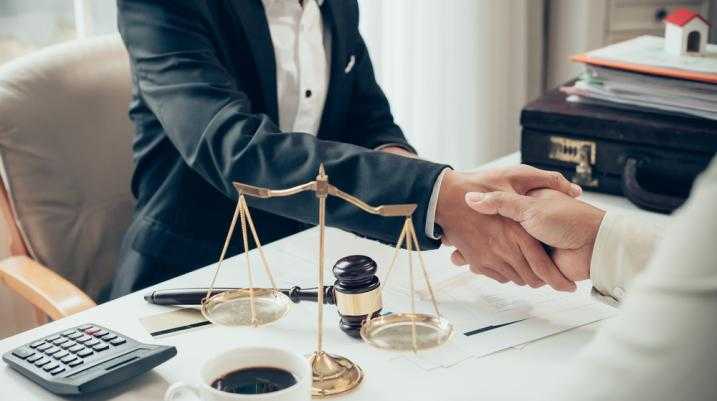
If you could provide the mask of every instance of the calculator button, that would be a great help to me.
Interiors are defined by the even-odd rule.
[[[77,343],[73,341],[69,341],[65,343],[60,346],[64,349],[68,349],[76,345],[77,345]]]
[[[82,359],[78,359],[73,361],[72,361],[68,363],[67,362],[68,366],[73,367],[82,364],[84,361]]]
[[[60,351],[61,349],[58,347],[54,346],[44,351],[47,355],[52,355]]]
[[[64,363],[69,363],[79,358],[73,354],[68,354],[68,355],[61,358],[60,361]]]
[[[59,366],[57,367],[51,371],[49,372],[53,375],[56,375],[66,370],[65,369],[65,368],[61,366]]]
[[[32,348],[36,348],[41,345],[45,343],[43,342],[45,341],[42,340],[34,342],[29,345]]]
[[[64,337],[61,337],[57,339],[52,341],[53,344],[58,345],[62,344],[70,340]]]
[[[75,332],[77,332],[73,329],[72,329],[65,331],[61,333],[61,335],[66,336],[67,336],[74,333]]]
[[[77,353],[78,356],[83,357],[83,358],[92,354],[93,352],[93,351],[89,349],[85,349]]]
[[[52,355],[56,359],[60,359],[70,354],[69,353],[69,352],[65,350],[60,350],[60,351]]]
[[[85,335],[84,334],[83,332],[73,332],[73,333],[66,336],[71,339],[76,339]]]
[[[114,339],[108,342],[113,345],[120,345],[126,342],[126,339],[122,337],[118,337]]]
[[[96,337],[101,337],[110,333],[106,330],[100,330],[93,333],[91,334],[94,335]]]
[[[50,359],[46,357],[42,357],[42,358],[34,363],[35,365],[39,367],[44,365],[50,362],[51,361]]]
[[[93,326],[93,327],[88,328],[83,331],[87,334],[93,334],[100,331],[102,329]]]
[[[73,346],[69,348],[68,347],[68,351],[75,353],[76,353],[86,348],[84,346],[80,344],[77,344]]]
[[[43,355],[39,353],[37,353],[27,358],[26,361],[30,363],[33,363],[37,361],[42,358],[43,358]]]
[[[104,344],[98,344],[93,346],[92,348],[96,351],[101,351],[105,350],[109,348],[109,346],[110,345],[102,343]]]
[[[78,326],[77,330],[83,331],[85,330],[93,327],[93,325],[84,325],[79,327]]]
[[[93,337],[85,334],[83,334],[80,336],[74,340],[80,343],[83,343],[89,340],[93,339]]]
[[[45,339],[45,341],[50,341],[50,342],[55,340],[61,337],[59,336],[61,335],[56,334],[56,335],[51,336]]]
[[[21,347],[21,348],[16,349],[11,353],[14,355],[19,358],[24,359],[34,354],[34,351],[30,349],[25,347]]]
[[[93,338],[83,344],[87,345],[85,346],[93,346],[100,343],[101,342],[97,339]]]
[[[46,351],[48,349],[53,347],[52,345],[48,343],[44,343],[44,344],[37,347],[36,349],[39,351]]]
[[[57,362],[51,362],[47,364],[46,364],[42,367],[43,369],[44,370],[49,372],[50,371],[60,366]]]
[[[112,333],[109,333],[101,337],[103,340],[108,341],[117,338],[117,335],[116,335]]]

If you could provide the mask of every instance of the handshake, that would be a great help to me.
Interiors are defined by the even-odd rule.
[[[469,265],[472,271],[503,283],[510,281],[522,286],[527,284],[535,289],[546,284],[559,291],[575,291],[575,282],[589,278],[591,257],[596,236],[605,212],[576,199],[582,192],[580,187],[571,183],[560,174],[522,165],[522,166],[471,173],[465,173],[447,170],[443,178],[436,208],[435,223],[443,229],[443,244],[456,247],[450,259],[457,266]]]

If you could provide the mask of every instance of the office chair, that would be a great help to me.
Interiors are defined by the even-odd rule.
[[[0,190],[0,208],[6,223],[10,241],[10,257],[0,262],[0,281],[35,306],[38,325],[48,318],[58,319],[94,306],[101,291],[109,285],[117,263],[121,240],[130,222],[134,203],[130,190],[132,166],[131,145],[133,129],[127,115],[131,92],[131,81],[127,53],[119,37],[114,35],[56,45],[0,66],[0,174],[3,184]]]

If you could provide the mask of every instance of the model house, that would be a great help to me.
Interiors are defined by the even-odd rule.
[[[679,56],[686,55],[700,55],[704,53],[706,47],[709,29],[710,25],[707,20],[695,12],[684,8],[676,10],[665,18],[665,49],[668,53]]]

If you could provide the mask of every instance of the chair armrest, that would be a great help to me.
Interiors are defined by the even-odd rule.
[[[82,291],[74,285],[53,271],[30,258],[26,256],[12,256],[0,261],[0,281],[29,302],[55,320],[65,317],[96,306],[94,302]]]

